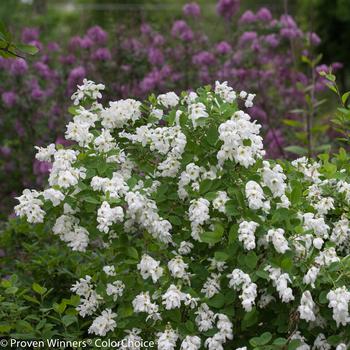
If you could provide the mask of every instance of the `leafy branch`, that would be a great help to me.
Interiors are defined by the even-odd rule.
[[[2,22],[0,22],[0,57],[9,58],[24,58],[23,55],[33,55],[38,52],[38,48],[32,45],[25,44],[21,43],[14,43],[12,34],[10,32]]]

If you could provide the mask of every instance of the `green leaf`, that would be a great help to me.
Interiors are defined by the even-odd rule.
[[[28,295],[23,295],[23,298],[26,300],[40,305],[40,302],[35,298]]]
[[[129,305],[121,305],[118,309],[118,316],[121,318],[125,318],[130,317],[133,313],[133,308]]]
[[[77,322],[77,317],[73,315],[66,315],[62,317],[62,321],[65,326],[67,327],[72,324]]]
[[[220,294],[217,294],[206,302],[210,306],[218,309],[223,307],[225,303],[225,298],[223,294],[219,293]]]
[[[127,255],[132,258],[136,260],[139,260],[139,255],[137,250],[133,247],[128,247],[127,250]]]
[[[218,251],[214,253],[214,256],[217,261],[226,261],[229,257],[230,256],[226,253],[221,251]]]
[[[210,127],[208,130],[206,139],[210,145],[215,146],[215,145],[217,142],[219,134],[218,133],[218,129],[217,131],[216,127]]]
[[[16,48],[20,51],[24,53],[29,55],[33,55],[37,53],[39,51],[37,47],[32,45],[22,44],[16,44]]]
[[[14,287],[7,288],[5,291],[6,294],[16,294],[18,290],[18,288],[13,286]]]
[[[284,148],[285,151],[299,155],[306,155],[307,153],[307,149],[303,147],[295,145],[291,146],[289,146]]]
[[[55,303],[53,304],[53,308],[57,313],[62,314],[64,313],[62,312],[64,312],[66,308],[66,304],[62,302],[62,303],[59,304]]]
[[[298,339],[295,339],[291,340],[288,346],[288,350],[295,350],[301,345],[301,341]]]
[[[286,344],[287,343],[287,339],[283,338],[279,337],[281,338],[277,338],[273,341],[273,345],[282,346]]]
[[[247,255],[246,254],[245,259],[244,257],[245,263],[249,268],[253,270],[256,266],[258,261],[258,258],[255,252],[253,251],[249,251]]]
[[[238,235],[238,226],[239,225],[235,224],[231,226],[229,233],[229,244],[234,243],[236,242],[238,238],[237,239]]]
[[[208,192],[212,186],[213,182],[209,179],[204,179],[200,184],[200,188],[199,190],[200,194],[204,194]]]
[[[45,293],[47,290],[47,288],[43,287],[36,283],[33,283],[32,288],[35,292],[41,295],[45,294]]]
[[[214,231],[207,231],[205,232],[200,236],[202,241],[209,244],[214,244],[220,241],[224,233],[224,228],[221,224],[217,223],[213,226],[215,227]]]
[[[243,318],[241,325],[242,325],[242,329],[245,329],[251,327],[257,323],[258,321],[258,311],[254,308],[253,307],[252,311],[246,313]]]
[[[272,338],[272,334],[270,332],[266,332],[264,333],[259,337],[260,339],[260,345],[265,345],[269,343]]]
[[[347,100],[350,95],[350,91],[347,92],[342,95],[342,102],[345,106]]]

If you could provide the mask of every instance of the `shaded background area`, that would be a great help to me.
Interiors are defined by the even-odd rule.
[[[39,54],[24,61],[2,62],[0,72],[0,181],[3,185],[1,189],[0,217],[6,218],[15,202],[13,198],[26,187],[43,188],[50,165],[35,161],[34,145],[43,146],[52,142],[65,144],[63,127],[71,117],[67,112],[70,102],[69,98],[75,87],[85,77],[106,83],[106,100],[130,97],[143,98],[151,92],[158,93],[172,89],[177,92],[220,80],[226,80],[237,89],[244,89],[257,93],[256,106],[250,113],[262,124],[268,156],[291,158],[308,153],[306,126],[310,85],[314,85],[321,106],[324,98],[328,99],[327,107],[321,107],[314,116],[312,155],[331,148],[337,136],[330,123],[336,104],[322,88],[322,81],[317,79],[319,71],[334,68],[342,91],[349,89],[350,33],[350,0],[221,0],[221,4],[231,4],[236,10],[226,19],[225,10],[218,16],[218,0],[196,0],[200,8],[200,18],[184,16],[183,6],[192,1],[180,0],[136,0],[132,1],[118,0],[3,0],[0,4],[0,17],[7,25],[16,38],[35,43],[40,49]],[[240,19],[247,12],[260,13],[260,23]],[[321,52],[323,56],[312,67],[301,58],[305,55],[312,62]],[[194,41],[181,37],[190,33],[196,37]],[[294,146],[295,154],[285,150],[289,146]],[[286,30],[283,37],[278,33],[281,28]],[[151,41],[158,37],[160,41],[155,44]],[[292,110],[299,110],[298,114],[293,114]],[[267,8],[271,13],[260,11]],[[270,30],[273,21],[276,26]],[[90,44],[93,37],[97,41]]]

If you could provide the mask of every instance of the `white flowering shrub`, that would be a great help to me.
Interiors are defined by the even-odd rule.
[[[143,103],[130,99],[113,102],[104,107],[97,101],[105,87],[86,80],[74,95],[73,120],[67,125],[66,138],[75,142],[73,146],[66,148],[52,144],[45,148],[38,148],[37,159],[52,162],[48,188],[42,192],[25,189],[15,209],[18,215],[35,224],[45,223],[60,240],[84,257],[86,264],[79,265],[80,277],[70,290],[81,298],[76,312],[87,320],[89,336],[107,336],[114,339],[155,339],[159,350],[236,349],[347,349],[350,339],[349,303],[350,299],[350,228],[349,224],[350,184],[348,157],[343,149],[331,162],[325,154],[319,161],[303,158],[290,162],[265,161],[260,128],[243,109],[253,106],[254,94],[237,93],[225,83],[216,83],[214,91],[207,87],[179,96],[172,92],[150,98]]]

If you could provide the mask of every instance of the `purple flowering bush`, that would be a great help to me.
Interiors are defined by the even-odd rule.
[[[239,0],[220,0],[217,5],[218,21],[224,28],[226,34],[218,39],[206,31],[201,18],[201,9],[197,3],[188,3],[183,8],[183,18],[175,20],[168,28],[157,30],[147,23],[143,23],[137,30],[118,25],[114,32],[108,33],[98,26],[88,29],[86,34],[63,39],[61,45],[55,42],[44,42],[38,29],[25,27],[22,34],[22,42],[36,46],[40,50],[39,54],[27,61],[20,58],[11,60],[0,59],[1,95],[0,116],[0,179],[3,184],[1,198],[11,198],[26,186],[41,186],[42,179],[50,169],[50,163],[36,161],[32,163],[35,144],[42,145],[54,139],[56,144],[67,143],[61,132],[67,121],[67,98],[86,77],[98,81],[104,81],[109,88],[104,95],[107,101],[126,97],[143,98],[150,93],[160,93],[170,90],[178,92],[206,84],[212,84],[217,80],[226,81],[237,90],[249,89],[258,95],[251,110],[252,117],[264,125],[265,145],[269,157],[286,156],[284,147],[295,141],[282,120],[298,118],[290,110],[305,107],[304,90],[312,83],[316,93],[324,88],[324,78],[310,73],[299,61],[302,55],[311,59],[313,49],[321,41],[316,34],[302,31],[291,16],[287,14],[275,19],[266,7],[254,13],[248,10],[239,16]],[[329,71],[330,67],[314,66],[315,71]],[[335,63],[331,68],[336,70],[340,65]]]

